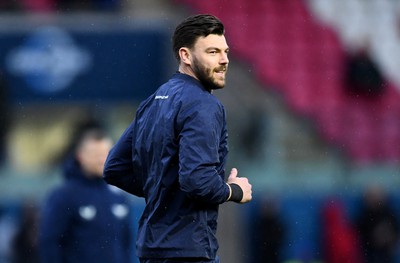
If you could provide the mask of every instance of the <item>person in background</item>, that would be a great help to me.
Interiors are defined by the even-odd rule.
[[[329,198],[323,206],[322,209],[321,239],[324,258],[324,262],[329,263],[341,263],[345,262],[352,263],[363,263],[359,241],[356,232],[356,230],[352,224],[346,212],[345,205],[339,198]]]
[[[359,96],[372,99],[380,97],[384,93],[386,88],[386,84],[383,76],[378,66],[369,54],[369,47],[364,48],[347,56],[345,71],[345,86],[350,95]]]
[[[255,220],[255,238],[257,246],[257,252],[255,253],[256,259],[254,262],[258,262],[279,263],[283,261],[282,256],[282,249],[284,240],[286,233],[286,227],[280,215],[278,200],[268,199],[264,199],[259,207],[260,211],[259,217]]]
[[[370,263],[395,263],[395,252],[399,239],[399,222],[398,217],[390,206],[388,200],[388,196],[382,187],[378,186],[371,186],[364,192],[363,205],[356,222],[357,229],[361,242],[363,250],[362,251],[365,258],[365,262]]]
[[[102,178],[104,163],[108,152],[112,146],[112,141],[103,131],[97,128],[89,128],[80,133],[74,145],[74,150],[72,156],[66,160],[64,170],[65,182],[51,192],[43,206],[41,218],[39,237],[39,248],[41,263],[111,263],[127,263],[133,261],[133,231],[131,227],[131,216],[130,205],[123,192],[106,184]]]
[[[220,262],[217,255],[218,245],[216,236],[219,205],[229,201],[245,203],[252,199],[252,187],[247,178],[238,176],[237,168],[233,168],[225,183],[225,167],[228,151],[228,143],[225,111],[221,102],[212,94],[214,89],[220,89],[224,87],[229,62],[228,57],[229,48],[224,35],[224,27],[219,19],[211,15],[192,15],[177,26],[173,36],[173,49],[179,65],[178,72],[140,105],[133,121],[110,152],[105,165],[104,178],[110,184],[115,185],[132,194],[145,198],[146,205],[140,220],[137,242],[137,253],[142,263],[179,262]]]
[[[21,220],[19,226],[15,235],[12,241],[12,249],[11,263],[39,263],[38,248],[38,227],[39,213],[38,208],[36,202],[27,202],[22,205],[22,211]]]

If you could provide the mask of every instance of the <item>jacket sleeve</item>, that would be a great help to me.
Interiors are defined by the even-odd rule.
[[[66,202],[67,198],[65,198],[64,191],[60,190],[55,190],[49,197],[45,203],[42,212],[40,225],[39,246],[39,250],[40,258],[42,263],[59,263],[63,262],[62,255],[63,238],[67,236],[67,230],[72,217],[70,207]]]
[[[229,188],[226,184],[224,178],[224,173],[225,155],[221,153],[221,149],[226,142],[222,134],[225,128],[224,110],[219,104],[207,104],[194,102],[181,112],[179,121],[182,126],[179,137],[179,163],[180,165],[179,178],[180,185],[182,190],[187,193],[190,197],[209,204],[221,204],[227,200],[229,193]]]
[[[221,135],[220,143],[219,148],[219,158],[220,164],[217,170],[219,175],[226,180],[225,168],[227,160],[228,150],[228,134],[226,125],[223,125],[223,129]],[[226,123],[226,116],[224,111],[223,118],[224,123]]]
[[[133,169],[132,158],[132,137],[134,126],[134,121],[125,131],[110,151],[106,160],[104,168],[103,177],[108,184],[113,185],[131,194],[141,197],[143,197],[143,191],[141,179],[139,176],[135,176]]]

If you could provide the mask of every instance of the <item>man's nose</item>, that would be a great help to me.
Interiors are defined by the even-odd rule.
[[[228,54],[224,53],[222,53],[220,61],[220,64],[227,64],[229,63]]]

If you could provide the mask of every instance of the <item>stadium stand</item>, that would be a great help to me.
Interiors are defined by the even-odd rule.
[[[382,6],[374,1],[316,1],[286,0],[278,1],[266,0],[244,1],[239,0],[231,1],[209,1],[177,0],[176,2],[185,4],[199,12],[212,13],[220,17],[225,23],[234,55],[246,62],[251,64],[257,77],[268,87],[272,86],[282,93],[288,105],[295,111],[314,121],[316,128],[324,139],[340,148],[357,163],[383,162],[394,163],[400,161],[400,149],[396,146],[400,139],[399,106],[400,96],[399,85],[393,77],[394,67],[398,69],[397,61],[399,42],[393,35],[393,26],[382,31],[378,30],[388,24],[394,25],[394,13],[388,10],[397,10],[386,1]],[[372,99],[356,95],[351,97],[346,91],[346,62],[354,45],[349,47],[346,37],[350,38],[354,32],[364,32],[353,24],[365,25],[364,29],[372,24],[376,34],[370,34],[370,42],[374,44],[370,52],[385,77],[384,91]],[[381,38],[390,40],[389,44],[379,45]],[[376,12],[370,11],[379,6]],[[327,16],[325,20],[319,18]],[[348,29],[344,33],[340,30]],[[358,44],[362,42],[358,37]]]

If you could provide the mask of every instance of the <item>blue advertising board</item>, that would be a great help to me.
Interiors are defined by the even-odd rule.
[[[167,78],[168,57],[171,53],[169,37],[165,30],[155,29],[134,29],[92,30],[75,30],[54,26],[42,26],[26,32],[12,31],[0,33],[0,68],[6,76],[10,100],[16,102],[90,101],[96,100],[111,101],[125,101],[140,100],[151,94]]]

